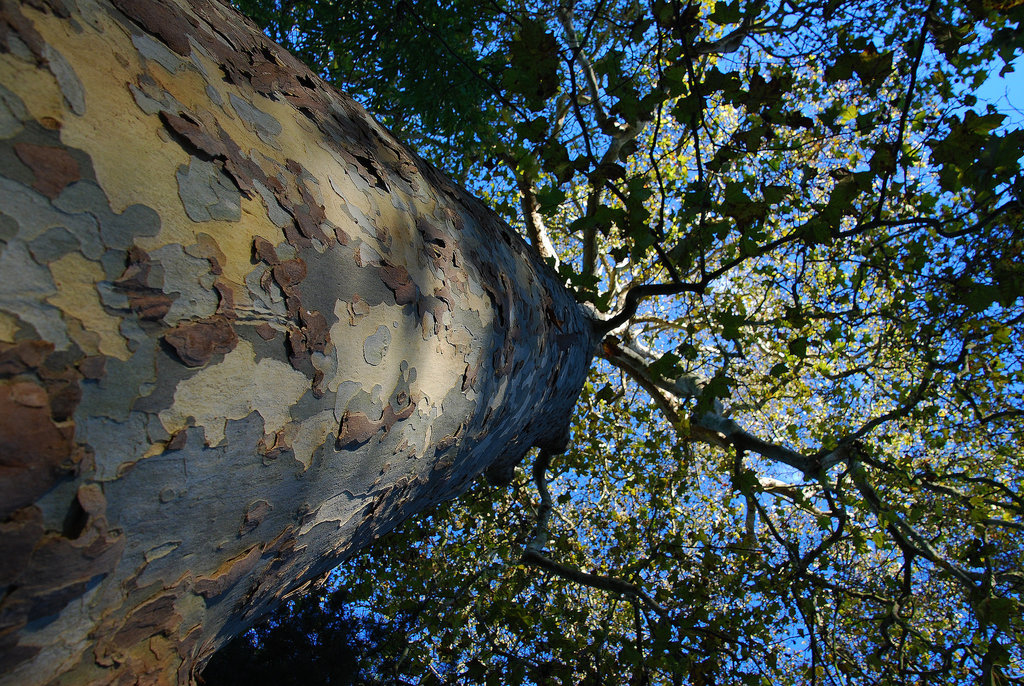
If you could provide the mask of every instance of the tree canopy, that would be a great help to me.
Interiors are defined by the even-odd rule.
[[[362,657],[364,673],[405,683],[619,683],[764,684],[1003,683],[1024,678],[1024,428],[1024,234],[1021,163],[1024,132],[975,90],[1021,54],[1024,5],[1014,0],[637,1],[543,2],[240,0],[238,6],[313,68],[362,100],[398,135],[508,216],[603,323],[604,340],[578,406],[568,451],[522,466],[509,488],[482,484],[463,497],[409,522],[337,572],[354,609],[392,633]]]

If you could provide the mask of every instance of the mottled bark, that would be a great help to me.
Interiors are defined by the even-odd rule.
[[[485,470],[500,480],[532,445],[558,449],[594,347],[588,319],[535,254],[496,216],[393,139],[357,105],[331,89],[234,12],[213,0],[36,0],[0,3],[0,584],[0,684],[188,683],[211,652],[269,608],[418,510],[459,493]]]

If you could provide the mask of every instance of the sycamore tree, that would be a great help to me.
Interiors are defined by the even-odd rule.
[[[1010,683],[1024,678],[1022,599],[1024,553],[1024,326],[1023,134],[995,104],[978,100],[975,90],[1020,55],[1024,6],[1012,0],[879,2],[875,0],[777,1],[350,2],[244,0],[238,4],[274,38],[378,113],[390,128],[505,213],[596,319],[601,343],[575,414],[566,452],[542,451],[516,471],[510,488],[485,484],[404,526],[338,572],[359,612],[392,629],[363,659],[366,673],[401,683]]]

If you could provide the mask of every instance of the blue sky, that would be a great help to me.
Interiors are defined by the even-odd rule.
[[[1008,116],[1006,125],[1019,127],[1024,125],[1024,57],[1018,57],[1014,63],[1016,70],[1000,77],[996,71],[976,93],[980,103],[992,103],[999,111]]]

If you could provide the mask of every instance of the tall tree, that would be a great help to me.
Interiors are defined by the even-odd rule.
[[[114,4],[3,4],[3,285],[5,522],[4,682],[181,680],[230,634],[411,512],[463,491],[483,468],[514,487],[485,486],[405,527],[350,578],[354,596],[399,623],[401,655],[378,654],[383,678],[412,674],[451,681],[691,682],[956,681],[975,671],[992,683],[1020,669],[1022,312],[1020,135],[972,97],[970,83],[1019,50],[1021,6],[997,2],[610,2],[489,4],[477,24],[466,3],[354,3],[339,16],[308,0],[267,5],[274,35],[310,52],[318,69],[366,95],[393,127],[472,184],[495,209],[511,209],[531,248],[301,66],[217,4],[117,0]],[[513,469],[530,445],[541,446],[530,473]],[[582,385],[582,412],[570,437],[564,427]],[[353,59],[378,42],[383,58]],[[449,76],[431,87],[431,67]]]
[[[238,631],[412,513],[460,493],[484,470],[500,482],[533,445],[561,451],[596,340],[588,316],[536,254],[498,217],[395,140],[351,100],[332,89],[230,8],[213,0],[80,2],[0,4],[0,466],[0,561],[4,590],[0,606],[0,684],[188,683],[206,658]]]
[[[466,35],[465,7],[456,2],[346,4],[340,14],[362,18],[353,34],[333,4],[308,1],[258,4],[269,30],[387,116],[384,121],[460,174],[516,223],[583,301],[604,317],[603,338],[566,454],[519,473],[512,490],[482,487],[363,555],[343,580],[421,647],[379,668],[452,680],[760,682],[961,682],[977,673],[988,683],[1024,676],[1020,618],[1021,558],[1022,275],[1021,132],[973,91],[1020,52],[1022,6],[1012,2],[630,2],[491,3]],[[473,123],[470,143],[415,93],[433,62],[464,66],[452,83],[474,82],[464,100],[437,100]],[[367,43],[375,46],[373,74],[332,61]],[[436,37],[421,63],[404,54],[405,35]]]

